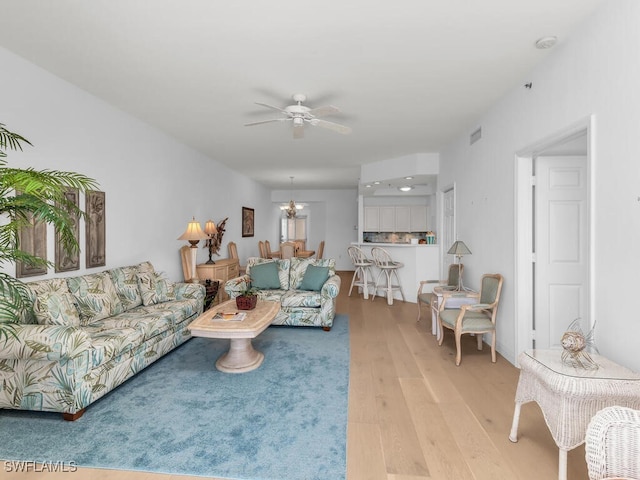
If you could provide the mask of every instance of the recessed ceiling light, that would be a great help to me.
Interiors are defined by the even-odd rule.
[[[378,181],[374,181],[374,183],[373,181],[374,185],[378,185],[382,182]]]
[[[399,190],[405,192],[407,192],[413,189],[413,186],[405,185],[407,186],[404,186],[398,187]]]
[[[535,43],[535,45],[537,49],[548,49],[554,47],[557,42],[557,37],[555,36],[546,36],[538,39]]]
[[[407,179],[405,180],[410,180],[414,178],[411,176],[407,176],[403,178]]]
[[[370,188],[373,186],[371,184],[367,184],[366,183],[365,188]]]

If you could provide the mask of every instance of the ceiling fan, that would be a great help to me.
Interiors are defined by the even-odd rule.
[[[340,112],[338,108],[331,105],[314,108],[310,108],[301,104],[307,100],[305,94],[294,94],[292,97],[296,103],[282,108],[276,107],[265,103],[255,102],[256,104],[282,113],[283,117],[245,124],[245,126],[251,126],[274,122],[292,121],[293,127],[293,139],[299,139],[304,137],[304,127],[305,123],[324,128],[343,134],[347,134],[351,133],[351,128],[343,125],[328,121],[318,118]]]

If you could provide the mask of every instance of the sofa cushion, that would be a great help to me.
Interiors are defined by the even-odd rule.
[[[277,265],[275,261],[272,262],[264,263],[253,266],[250,271],[250,282],[252,287],[260,289],[280,289],[280,282]]]
[[[320,291],[293,291],[289,290],[281,298],[281,305],[283,308],[290,307],[311,307],[313,308],[320,307],[322,298]]]
[[[146,273],[155,272],[155,270],[153,266],[150,261],[144,261],[146,262],[142,262],[135,267],[136,268],[138,273]]]
[[[92,345],[91,354],[92,367],[97,367],[117,356],[135,350],[143,341],[143,333],[138,329],[121,325],[115,328],[107,323],[95,323],[84,328],[89,336]]]
[[[154,337],[172,329],[175,323],[176,315],[169,310],[159,310],[154,308],[155,306],[148,307],[140,306],[134,309],[105,320],[99,324],[102,327],[116,331],[121,328],[133,328],[141,334],[141,340],[146,341]]]
[[[290,279],[290,289],[301,289],[301,284],[308,266],[313,265],[320,267],[328,267],[329,276],[335,275],[335,259],[322,259],[318,260],[313,258],[291,258]]]
[[[120,313],[124,310],[113,283],[110,276],[107,272],[102,272],[94,274],[68,278],[66,280],[70,291],[75,298],[80,314],[80,319],[81,325],[87,325],[91,323]]]
[[[289,279],[290,271],[291,259],[284,259],[286,260],[278,259],[277,260],[271,259],[267,259],[256,257],[250,257],[247,261],[246,274],[250,276],[251,269],[256,265],[260,265],[266,263],[276,263],[278,270],[278,275],[280,282],[279,288],[284,290],[288,290],[290,285]]]
[[[137,274],[138,270],[136,266],[129,266],[108,270],[111,277],[118,295],[125,311],[129,310],[137,306],[142,305],[142,299],[138,285],[138,281]]]
[[[165,302],[172,300],[175,300],[174,284],[166,279],[159,273],[146,271],[140,272],[137,273],[138,285],[142,299],[142,305],[147,306]]]
[[[329,276],[329,267],[321,267],[314,265],[308,265],[304,275],[300,286],[300,290],[313,291],[320,291],[325,283]]]
[[[21,314],[21,323],[30,324],[40,323],[39,322],[35,315],[35,305],[36,299],[39,294],[50,293],[69,293],[69,289],[66,280],[63,278],[53,278],[49,279],[31,282],[26,283],[28,296],[31,300],[34,310],[24,310]]]
[[[42,292],[37,295],[33,306],[36,319],[38,324],[45,325],[53,325],[80,326],[80,318],[75,304],[73,295],[68,292]]]

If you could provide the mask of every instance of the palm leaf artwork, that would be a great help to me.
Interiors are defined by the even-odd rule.
[[[8,166],[6,150],[22,151],[24,145],[32,145],[23,135],[8,130],[4,124],[0,123],[0,216],[3,220],[0,225],[0,265],[21,263],[34,267],[52,267],[52,262],[21,249],[19,233],[21,229],[30,227],[32,219],[55,227],[63,248],[69,252],[79,252],[79,247],[75,232],[75,226],[78,218],[84,217],[84,213],[79,207],[69,200],[66,194],[71,187],[81,192],[97,189],[98,185],[95,180],[79,173],[54,170],[36,170],[32,168],[13,168]],[[15,328],[11,325],[19,322],[31,308],[24,283],[4,273],[0,273],[0,340],[15,336]]]

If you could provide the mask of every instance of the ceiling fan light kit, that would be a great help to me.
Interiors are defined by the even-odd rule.
[[[293,139],[299,139],[304,137],[304,129],[305,123],[334,131],[341,134],[351,134],[351,128],[340,124],[320,119],[320,117],[341,112],[337,107],[331,105],[313,108],[301,104],[306,101],[306,95],[302,94],[293,94],[292,99],[297,103],[282,108],[276,107],[265,103],[255,102],[256,104],[282,113],[283,117],[244,124],[247,126],[253,126],[267,123],[287,121],[291,121],[293,126]]]

